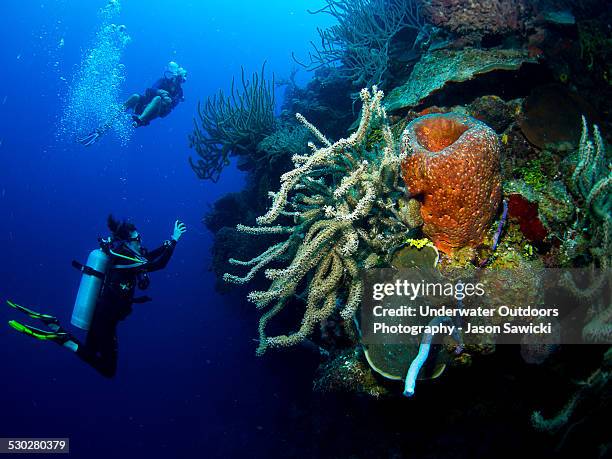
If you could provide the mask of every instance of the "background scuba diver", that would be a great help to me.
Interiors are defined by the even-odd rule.
[[[186,230],[185,224],[176,220],[172,237],[156,249],[149,252],[141,246],[141,236],[134,225],[125,221],[119,222],[110,215],[108,219],[108,226],[112,234],[109,238],[100,240],[101,250],[109,257],[109,266],[103,276],[102,286],[95,302],[95,307],[84,345],[63,328],[54,316],[36,312],[7,300],[10,306],[45,324],[49,330],[42,330],[13,320],[9,321],[9,325],[20,332],[41,340],[53,341],[71,350],[106,377],[112,377],[116,374],[117,358],[117,342],[116,325],[131,313],[133,303],[142,303],[152,300],[147,296],[134,298],[135,288],[146,289],[149,284],[148,273],[165,268],[172,255],[177,242]],[[91,269],[76,262],[72,263],[86,275]]]
[[[133,127],[137,128],[143,126],[147,126],[153,119],[167,116],[180,102],[184,100],[182,85],[187,80],[187,71],[172,60],[167,66],[163,77],[158,80],[152,87],[147,88],[144,95],[136,93],[129,97],[127,101],[122,105],[124,111],[132,110]],[[113,124],[117,117],[115,117],[102,126],[97,128],[87,135],[76,140],[84,146],[90,146],[97,142],[100,138]],[[116,116],[120,116],[122,111],[119,111]]]

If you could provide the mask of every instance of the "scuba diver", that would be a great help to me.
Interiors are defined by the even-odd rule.
[[[132,125],[135,129],[142,126],[147,126],[153,119],[166,117],[180,102],[184,100],[182,85],[187,79],[187,71],[172,60],[167,66],[163,76],[152,87],[147,88],[144,95],[136,93],[129,97],[122,107],[112,119],[104,125],[97,128],[87,135],[77,139],[77,142],[85,146],[90,146],[97,142],[101,137],[113,124],[118,117],[124,112],[130,110],[133,112],[132,117],[133,122]]]
[[[6,301],[10,306],[43,323],[47,329],[36,328],[11,319],[8,324],[17,331],[43,341],[52,341],[72,351],[104,376],[111,378],[115,375],[117,364],[117,325],[132,312],[132,304],[144,303],[152,299],[146,296],[134,297],[136,287],[144,291],[149,285],[149,272],[160,270],[166,266],[174,251],[177,242],[186,230],[185,224],[177,220],[171,237],[155,250],[149,251],[142,246],[142,238],[134,225],[126,221],[120,222],[110,215],[107,223],[112,235],[105,239],[99,239],[100,248],[91,252],[85,265],[75,261],[71,263],[83,273],[71,320],[71,324],[88,331],[84,344],[62,327],[56,317],[34,311],[10,301]]]

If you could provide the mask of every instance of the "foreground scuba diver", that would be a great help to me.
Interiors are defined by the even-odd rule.
[[[135,288],[146,289],[149,284],[148,272],[164,269],[172,255],[177,242],[186,230],[185,224],[177,220],[171,238],[163,243],[161,247],[148,252],[141,244],[141,236],[134,225],[125,221],[119,222],[110,215],[108,219],[108,226],[112,234],[108,239],[100,239],[100,248],[91,252],[85,266],[73,260],[73,265],[84,273],[83,274],[71,321],[73,325],[88,331],[85,343],[80,342],[60,325],[58,319],[51,315],[39,313],[7,300],[10,306],[43,323],[49,330],[39,329],[13,320],[9,321],[9,325],[20,332],[38,339],[52,341],[69,349],[107,378],[113,377],[116,371],[117,361],[117,344],[116,325],[131,313],[133,303],[141,303],[152,300],[147,296],[134,298]]]
[[[123,104],[122,111],[118,111],[117,116],[85,136],[77,139],[77,142],[85,146],[90,146],[97,142],[106,131],[112,126],[116,119],[125,111],[132,110],[133,112],[132,118],[134,127],[136,128],[149,125],[150,121],[159,117],[166,117],[180,102],[184,100],[182,85],[187,80],[187,71],[175,62],[171,61],[167,66],[163,77],[158,80],[151,88],[147,88],[144,95],[134,94]]]

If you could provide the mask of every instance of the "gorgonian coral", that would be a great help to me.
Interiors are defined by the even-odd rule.
[[[341,76],[351,81],[357,87],[369,86],[373,84],[383,85],[390,62],[389,52],[392,40],[402,31],[410,28],[414,32],[413,44],[423,35],[427,35],[426,26],[420,14],[421,0],[326,0],[326,6],[310,14],[326,13],[334,17],[338,23],[325,29],[318,29],[320,39],[320,46],[311,43],[315,51],[310,53],[310,62],[302,65],[311,70],[326,66],[339,66]]]
[[[590,135],[585,117],[582,117],[582,133],[578,150],[578,162],[572,176],[571,188],[575,194],[584,200],[584,209],[583,216],[577,219],[571,231],[590,227],[593,262],[594,269],[587,288],[579,288],[570,275],[566,275],[564,285],[577,299],[588,302],[590,306],[586,324],[583,330],[584,340],[590,342],[608,342],[612,340],[612,283],[610,276],[612,261],[612,165],[607,154],[603,139],[596,125],[593,129],[593,136]]]
[[[251,281],[257,273],[272,263],[290,260],[287,267],[265,269],[265,275],[272,283],[266,291],[252,291],[247,297],[261,310],[268,308],[259,321],[259,354],[270,347],[291,346],[306,339],[317,324],[338,311],[348,325],[361,302],[362,283],[359,270],[374,266],[389,253],[391,248],[401,243],[408,228],[402,209],[408,207],[403,196],[405,191],[399,185],[399,171],[402,158],[388,124],[385,111],[381,104],[383,93],[375,88],[371,91],[364,89],[360,94],[363,105],[359,128],[347,138],[332,142],[300,114],[295,116],[312,133],[322,146],[309,143],[311,154],[292,156],[295,168],[282,176],[279,192],[271,193],[273,201],[267,213],[257,219],[257,227],[238,225],[237,230],[249,234],[286,234],[287,239],[270,247],[260,255],[249,261],[229,260],[233,265],[251,267],[246,276],[224,275],[225,281],[241,284]],[[286,335],[267,337],[265,325],[291,301],[305,302],[305,311],[298,330]],[[381,125],[383,141],[367,147],[369,133],[374,125]]]
[[[208,98],[204,104],[198,103],[198,120],[194,118],[194,130],[189,136],[189,146],[195,149],[199,157],[194,161],[190,156],[189,161],[192,168],[200,179],[217,181],[223,168],[229,164],[229,155],[256,155],[258,143],[274,131],[275,125],[274,111],[275,107],[274,86],[274,76],[271,81],[264,77],[265,62],[260,74],[254,73],[250,80],[245,79],[243,68],[241,76],[242,90],[237,90],[232,79],[230,94],[226,96],[221,90],[217,95]]]

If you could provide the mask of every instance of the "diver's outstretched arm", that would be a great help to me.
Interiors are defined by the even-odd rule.
[[[187,230],[186,224],[179,220],[175,220],[173,233],[168,241],[165,241],[162,246],[150,252],[146,256],[149,262],[143,266],[149,272],[156,271],[164,268],[168,263],[173,253],[178,241]]]

